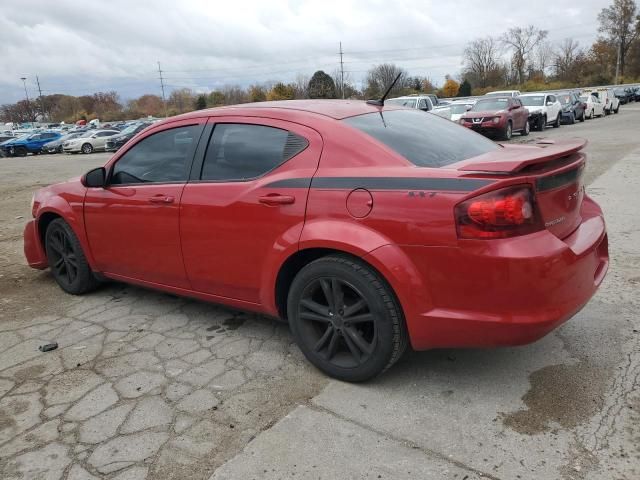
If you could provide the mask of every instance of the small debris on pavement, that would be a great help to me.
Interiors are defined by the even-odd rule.
[[[51,343],[39,346],[39,350],[42,352],[46,352],[54,350],[58,348],[58,343],[56,342],[52,342],[54,343]]]

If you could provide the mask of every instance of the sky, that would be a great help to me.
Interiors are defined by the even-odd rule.
[[[462,66],[462,53],[466,44],[477,37],[500,34],[511,27],[532,24],[549,31],[549,40],[556,43],[567,37],[575,38],[582,46],[589,46],[597,36],[597,15],[611,0],[539,0],[535,2],[463,0],[368,0],[252,0],[111,0],[107,2],[66,0],[0,0],[0,105],[25,99],[25,85],[30,99],[38,95],[36,76],[44,94],[61,93],[75,95],[116,90],[124,101],[146,93],[161,94],[158,66],[160,62],[168,94],[172,89],[187,87],[197,92],[206,92],[223,86],[294,80],[298,74],[310,75],[321,69],[331,74],[339,65],[339,45],[342,41],[345,74],[360,88],[368,69],[377,63],[392,62],[408,70],[411,75],[429,76],[436,85],[442,85],[446,73],[456,77]]]

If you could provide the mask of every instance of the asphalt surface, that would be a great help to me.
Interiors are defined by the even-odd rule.
[[[42,156],[0,160],[0,478],[5,479],[273,479],[369,479],[640,479],[640,318],[640,221],[636,209],[640,199],[640,104],[630,104],[612,116],[514,138],[513,142],[549,138],[588,137],[587,189],[604,208],[608,224],[611,259],[610,271],[597,295],[575,318],[537,343],[524,347],[489,350],[439,350],[409,353],[383,377],[363,385],[351,385],[329,380],[308,365],[294,344],[286,326],[255,315],[115,283],[82,298],[65,295],[46,272],[33,271],[23,264],[21,230],[29,212],[30,195],[37,187],[78,175],[108,159],[108,154]],[[54,340],[60,348],[43,354],[37,347]]]

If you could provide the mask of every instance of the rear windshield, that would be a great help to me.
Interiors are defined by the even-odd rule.
[[[398,98],[394,99],[390,99],[386,101],[386,103],[401,106],[412,108],[415,108],[416,103],[416,99],[407,99]]]
[[[432,114],[416,110],[396,110],[371,113],[348,118],[342,120],[347,124],[369,135],[378,141],[384,144],[417,166],[422,167],[441,167],[499,149],[496,144],[482,136],[452,122]]]

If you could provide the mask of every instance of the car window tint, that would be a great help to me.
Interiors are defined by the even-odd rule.
[[[178,182],[187,180],[187,174],[201,127],[196,125],[165,130],[146,137],[137,143],[118,160],[114,167],[110,182],[112,184],[123,184],[156,182]]]
[[[369,135],[378,141],[384,144],[414,164],[420,167],[440,167],[493,151],[499,148],[495,143],[455,123],[432,114],[416,110],[394,110],[371,113],[347,118],[343,121],[349,125]]]
[[[202,168],[201,180],[224,181],[241,181],[259,177],[272,170],[299,153],[307,147],[308,143],[306,139],[286,130],[262,125],[244,124],[229,124],[216,124],[209,143]]]

